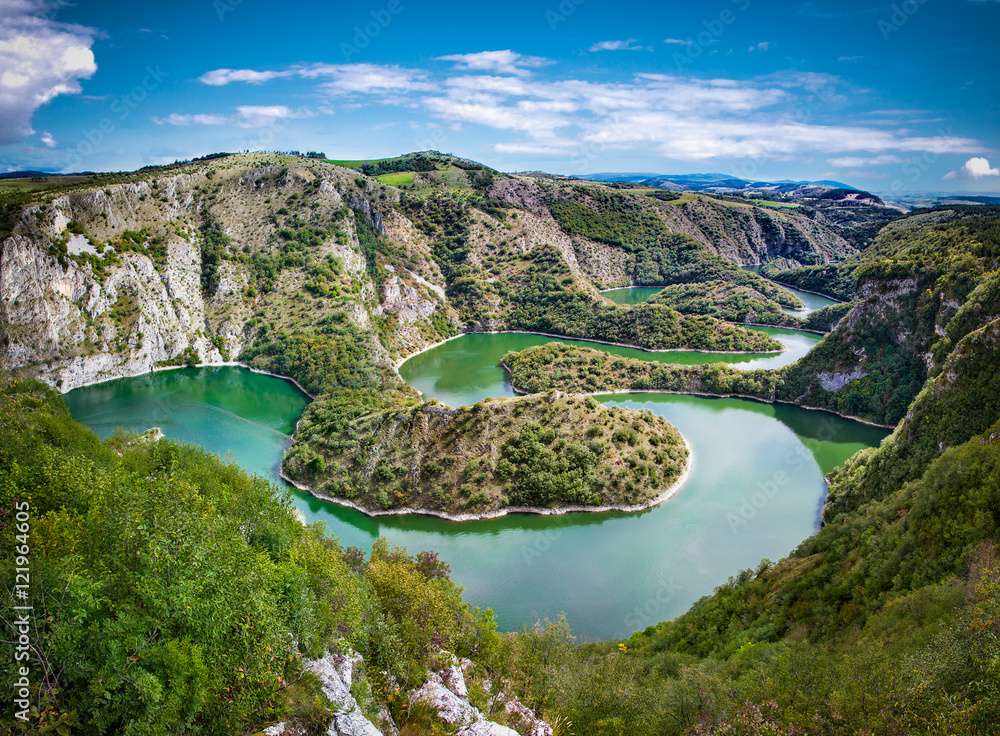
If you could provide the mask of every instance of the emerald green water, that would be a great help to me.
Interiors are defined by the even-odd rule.
[[[804,317],[817,310],[839,302],[814,293],[804,291],[780,283],[781,287],[797,296],[803,304],[803,308],[799,309],[793,309],[785,307],[781,308],[784,313],[794,316],[800,317]]]
[[[662,287],[623,287],[601,291],[604,296],[617,304],[630,305],[639,304],[649,300],[655,294],[662,290]]]
[[[484,398],[500,395],[512,395],[505,371],[498,365],[506,353],[552,342],[593,348],[623,357],[677,364],[728,363],[739,369],[775,368],[792,363],[806,354],[822,338],[817,334],[782,328],[756,327],[752,329],[770,334],[783,345],[781,353],[711,353],[692,351],[667,351],[655,352],[621,346],[524,333],[467,333],[410,358],[400,368],[401,377],[425,395],[454,406],[474,403]]]
[[[516,629],[565,611],[576,634],[583,639],[614,638],[682,613],[697,599],[742,569],[755,566],[762,558],[779,559],[815,529],[824,489],[823,474],[861,448],[877,443],[886,432],[826,414],[753,402],[650,393],[601,397],[609,405],[653,411],[675,424],[694,449],[691,477],[668,502],[641,514],[571,514],[560,516],[518,515],[478,522],[456,523],[420,516],[373,518],[290,489],[294,505],[308,521],[319,521],[344,544],[368,548],[378,534],[413,552],[426,549],[438,550],[473,603],[493,608],[503,629]],[[72,414],[104,437],[120,427],[136,432],[157,425],[172,439],[198,444],[278,484],[277,467],[295,422],[307,401],[289,382],[234,367],[175,370],[85,387],[65,395]],[[510,394],[501,372],[489,377],[476,367],[491,358],[476,355],[472,343],[465,343],[473,368],[465,371],[469,385],[462,385],[459,371],[449,377],[447,390],[433,398]],[[403,374],[420,384],[424,378],[410,360]]]
[[[655,294],[662,290],[662,287],[623,287],[602,291],[603,295],[615,303],[626,305],[636,305],[647,301]],[[792,293],[799,298],[803,305],[802,309],[781,308],[787,314],[803,317],[821,308],[837,303],[836,301],[820,295],[800,290],[793,287],[781,284],[782,288]],[[757,271],[760,267],[747,267],[748,269]]]
[[[805,291],[783,284],[778,283],[781,287],[790,292],[799,298],[803,305],[802,309],[794,309],[782,307],[782,311],[790,315],[800,317],[804,317],[817,310],[830,305],[838,303],[837,301],[818,294]],[[748,266],[744,266],[745,269],[760,273],[761,266],[757,265],[752,265]]]

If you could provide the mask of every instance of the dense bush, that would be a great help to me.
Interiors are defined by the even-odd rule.
[[[331,715],[310,679],[302,680],[301,660],[345,643],[363,654],[371,665],[366,673],[378,697],[419,684],[439,648],[480,659],[489,667],[501,644],[490,615],[470,609],[438,567],[417,562],[378,543],[369,562],[356,571],[336,542],[324,536],[320,527],[303,527],[291,511],[289,498],[264,481],[195,448],[119,435],[105,444],[70,419],[59,397],[39,384],[3,382],[0,388],[0,495],[7,520],[16,500],[30,507],[31,592],[34,658],[32,733],[104,733],[149,734],[243,733],[318,705],[317,725],[323,730]],[[0,670],[9,683],[14,681],[9,640]],[[14,524],[0,524],[3,548],[13,549]],[[0,561],[3,579],[13,588],[13,557]],[[0,722],[13,726],[10,706]]]

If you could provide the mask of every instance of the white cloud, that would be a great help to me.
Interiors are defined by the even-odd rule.
[[[970,176],[974,178],[993,176],[1000,176],[1000,170],[990,167],[989,161],[983,157],[972,157],[967,160],[963,166],[964,171]]]
[[[565,155],[569,149],[573,148],[573,143],[569,141],[561,141],[556,143],[511,142],[494,144],[493,149],[499,153],[537,155]]]
[[[0,143],[10,142],[33,133],[31,122],[34,111],[58,95],[80,93],[79,81],[90,78],[97,68],[91,47],[95,33],[91,28],[57,22],[45,17],[48,6],[38,0],[2,0],[0,4],[0,15],[4,16],[0,28]]]
[[[464,54],[456,54],[441,56],[435,60],[452,62],[461,70],[504,73],[519,76],[526,76],[530,74],[531,70],[551,63],[551,61],[543,57],[524,55],[508,49]]]
[[[185,126],[197,125],[208,126],[231,125],[247,128],[254,128],[270,126],[283,120],[307,117],[311,114],[306,111],[297,111],[283,105],[246,105],[237,107],[233,115],[226,115],[207,113],[184,114],[172,113],[165,117],[153,118],[158,125]]]
[[[850,156],[829,159],[829,163],[833,166],[839,168],[855,168],[893,164],[903,164],[908,162],[908,159],[889,154],[884,154],[880,155],[867,157],[854,157]]]
[[[307,113],[299,111],[294,111],[286,106],[280,105],[258,106],[245,105],[237,107],[238,124],[244,127],[260,127],[270,125],[282,120],[305,117]]]
[[[158,117],[153,120],[159,125],[185,126],[194,125],[222,125],[230,122],[230,118],[222,115],[210,114],[186,114],[172,113],[164,117]]]
[[[759,52],[765,52],[769,50],[770,42],[766,41],[762,41],[748,47],[748,53]]]
[[[644,48],[636,42],[635,37],[621,40],[607,40],[594,43],[589,49],[590,52],[613,51],[638,51]]]
[[[982,142],[953,135],[922,135],[916,126],[922,121],[911,118],[912,124],[896,125],[881,116],[863,124],[831,125],[811,122],[808,113],[820,103],[834,104],[850,95],[860,98],[862,90],[849,88],[840,77],[826,73],[785,71],[751,79],[702,78],[679,74],[641,73],[623,81],[611,83],[531,74],[548,60],[507,50],[438,57],[467,72],[441,78],[421,69],[369,64],[306,64],[279,70],[215,70],[201,77],[206,83],[257,82],[262,79],[291,76],[317,81],[317,87],[329,95],[348,97],[337,104],[340,109],[352,109],[363,92],[371,102],[425,110],[444,127],[479,126],[517,134],[516,139],[498,142],[494,147],[500,153],[584,155],[602,147],[658,153],[667,158],[696,161],[714,158],[790,158],[809,155],[829,156],[832,164],[845,168],[903,163],[906,153],[948,154],[981,152]],[[280,113],[224,116],[172,116],[161,122],[172,124],[217,124],[215,118],[241,126],[264,125],[303,114],[283,107]]]
[[[891,132],[863,127],[818,125],[783,119],[746,119],[722,117],[686,116],[671,112],[650,111],[616,116],[589,126],[583,138],[588,142],[609,146],[653,146],[668,158],[699,160],[721,157],[755,158],[768,157],[789,157],[817,152],[835,153],[861,151],[879,152],[893,150],[945,152],[972,148],[976,142],[967,139],[948,137],[910,137],[895,135]]]
[[[202,74],[198,80],[209,86],[222,86],[234,83],[260,84],[276,79],[293,78],[326,80],[323,85],[324,90],[332,94],[375,93],[421,91],[428,91],[433,88],[425,81],[426,75],[423,71],[391,65],[360,64],[317,64],[301,65],[279,70],[261,70],[220,68]]]
[[[57,144],[56,140],[52,134],[46,131],[42,133],[40,139],[43,144],[44,145],[49,148],[54,148]]]
[[[976,179],[986,177],[991,177],[1000,176],[1000,169],[991,167],[987,158],[983,157],[970,157],[959,170],[949,172],[943,177],[947,179],[964,178],[971,178]]]
[[[690,46],[695,44],[692,40],[676,38],[672,37],[668,37],[664,39],[664,43],[668,45],[675,45]]]
[[[328,92],[335,94],[429,91],[435,88],[426,81],[426,75],[423,71],[396,66],[365,64],[347,64],[345,65],[324,65],[305,70],[302,75],[306,78],[330,78],[322,87]]]
[[[202,83],[211,86],[222,86],[237,82],[253,84],[258,84],[278,78],[293,76],[296,72],[292,70],[279,71],[275,70],[260,71],[249,69],[240,69],[220,68],[202,74],[199,79]]]

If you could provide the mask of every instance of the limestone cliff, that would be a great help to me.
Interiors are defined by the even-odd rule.
[[[36,376],[64,391],[90,382],[145,372],[161,365],[182,362],[216,363],[237,358],[262,335],[262,327],[302,325],[302,309],[313,299],[323,299],[315,314],[342,313],[363,332],[378,333],[379,345],[371,344],[377,362],[388,368],[393,356],[417,350],[447,334],[453,319],[443,297],[443,279],[424,242],[391,209],[391,192],[366,181],[359,185],[349,173],[335,167],[260,155],[235,157],[187,168],[180,174],[153,173],[100,187],[87,187],[27,206],[0,249],[0,365],[18,373]],[[389,221],[399,266],[371,246]]]

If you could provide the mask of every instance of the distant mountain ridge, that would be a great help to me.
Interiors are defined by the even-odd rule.
[[[832,180],[781,180],[773,181],[745,179],[731,174],[709,172],[705,173],[671,174],[628,172],[607,172],[574,176],[573,178],[604,182],[622,182],[640,184],[668,189],[681,189],[699,191],[740,191],[757,189],[788,193],[801,189],[818,187],[861,191],[848,184]]]

